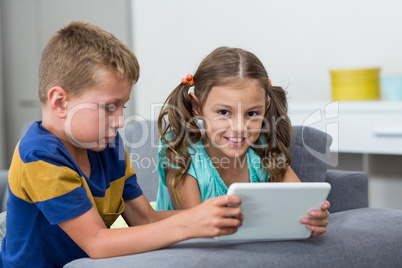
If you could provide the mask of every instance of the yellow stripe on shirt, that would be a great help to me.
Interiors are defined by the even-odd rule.
[[[9,171],[9,183],[12,193],[21,199],[31,203],[44,201],[67,194],[76,188],[83,186],[82,179],[79,174],[67,167],[61,166],[56,166],[43,161],[37,161],[24,164],[19,155],[18,149],[16,150],[13,157],[14,164]]]

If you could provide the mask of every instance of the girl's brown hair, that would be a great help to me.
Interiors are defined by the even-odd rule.
[[[213,51],[202,61],[193,77],[194,81],[194,93],[198,99],[202,108],[211,89],[217,86],[223,86],[248,79],[257,81],[264,90],[266,98],[270,97],[270,102],[266,108],[260,137],[251,147],[262,159],[261,166],[270,173],[270,182],[281,182],[291,158],[288,149],[291,139],[291,124],[287,112],[287,104],[286,93],[281,87],[271,86],[267,73],[262,63],[254,54],[239,48],[220,47]],[[162,143],[166,144],[166,153],[163,160],[177,167],[172,182],[172,187],[177,201],[178,199],[177,189],[183,182],[191,163],[191,154],[188,149],[201,139],[201,133],[196,124],[189,95],[190,84],[179,84],[169,96],[165,102],[158,119],[158,129]]]
[[[90,24],[76,21],[73,21],[53,35],[47,44],[42,54],[39,69],[39,96],[40,100],[44,105],[47,101],[47,94],[49,89],[54,86],[60,86],[65,90],[75,96],[79,96],[87,89],[93,87],[98,86],[101,81],[99,71],[104,70],[112,71],[119,79],[128,79],[134,84],[139,79],[139,65],[135,55],[128,47],[113,35],[100,28]]]

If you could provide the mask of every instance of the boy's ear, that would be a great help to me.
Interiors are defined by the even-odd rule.
[[[192,110],[194,114],[194,115],[199,116],[197,115],[201,115],[200,107],[198,98],[196,96],[192,91],[190,94],[189,92],[189,96],[192,106]]]
[[[66,115],[68,111],[68,104],[67,102],[68,94],[63,88],[59,86],[56,86],[51,88],[48,92],[48,104],[52,111],[57,117],[64,118]]]

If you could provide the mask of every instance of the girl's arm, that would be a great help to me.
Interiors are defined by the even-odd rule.
[[[178,189],[178,194],[180,198],[178,201],[176,200],[171,182],[173,178],[174,172],[170,168],[166,168],[165,171],[166,184],[168,188],[170,196],[174,205],[176,210],[182,209],[186,209],[191,208],[197,205],[202,203],[200,192],[197,181],[193,176],[187,174],[184,179],[183,183]]]
[[[197,237],[210,237],[234,233],[241,224],[243,216],[239,207],[240,203],[240,198],[236,196],[226,196],[228,195],[209,199],[193,209],[184,211],[160,221],[148,224],[128,228],[112,229],[108,229],[94,207],[85,213],[77,217],[58,224],[61,229],[81,248],[92,258],[103,258],[119,256],[144,252],[161,248],[186,239]],[[144,208],[144,198],[140,198],[133,206],[143,210],[138,215],[146,214],[148,204]],[[226,206],[233,203],[236,207]]]
[[[290,166],[290,164],[287,168],[284,176],[282,182],[300,182],[300,180],[296,174]]]

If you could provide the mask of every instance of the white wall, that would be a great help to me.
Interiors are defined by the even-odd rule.
[[[336,1],[322,0],[277,0],[206,0],[202,1],[194,0],[132,0],[133,40],[133,48],[140,62],[141,70],[140,80],[135,88],[134,99],[136,113],[148,118],[152,115],[151,103],[162,103],[171,91],[176,87],[187,73],[194,73],[201,60],[216,47],[224,45],[244,48],[256,54],[263,62],[274,84],[284,86],[288,91],[288,96],[290,101],[331,101],[330,69],[378,67],[382,68],[382,73],[402,73],[402,17],[399,13],[402,9],[402,2],[395,0],[340,0]]]
[[[4,125],[5,115],[5,107],[4,109],[5,102],[3,90],[3,75],[2,53],[0,53],[0,148],[0,169],[5,169],[9,166],[6,163],[6,158],[7,160],[6,154],[6,150],[4,150],[6,142],[5,133],[4,129],[5,123]],[[2,51],[2,37],[0,33],[0,52]],[[2,7],[2,3],[0,1],[0,15],[1,13]],[[0,16],[0,30],[2,25],[1,22],[1,14]]]
[[[5,130],[7,130],[6,145],[1,151],[7,150],[7,161],[9,165],[14,148],[20,137],[20,132],[25,121],[41,120],[41,105],[38,98],[37,88],[38,84],[38,66],[42,51],[52,34],[73,20],[80,20],[94,24],[112,33],[118,38],[129,45],[131,41],[131,0],[6,0],[1,0],[2,8],[1,12],[3,43],[4,91],[6,114]],[[0,137],[4,133],[1,128]]]

